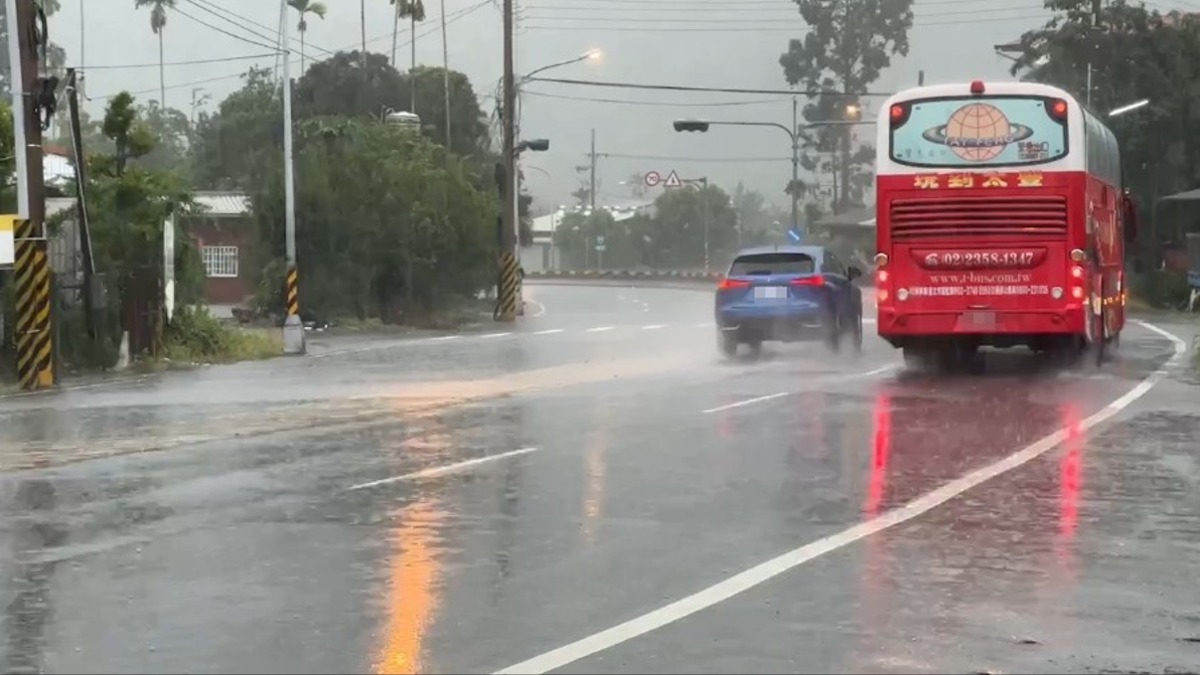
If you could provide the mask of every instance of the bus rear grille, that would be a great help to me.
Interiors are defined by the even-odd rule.
[[[1021,196],[1023,197],[951,198],[934,199],[924,198],[894,200],[890,206],[890,227],[893,240],[921,239],[968,235],[1060,237],[1067,233],[1067,199],[1062,196]]]

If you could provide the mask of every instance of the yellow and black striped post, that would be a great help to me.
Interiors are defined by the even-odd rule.
[[[518,311],[518,306],[520,302],[520,282],[516,257],[512,250],[502,250],[499,257],[500,269],[500,282],[497,312],[495,317],[499,321],[515,321]]]
[[[294,264],[287,268],[285,291],[285,298],[288,317],[300,314],[299,292],[298,279],[298,269]]]
[[[17,292],[15,338],[17,349],[17,369],[19,386],[26,391],[50,388],[56,384],[54,369],[51,321],[51,278],[45,238],[34,238],[32,224],[27,220],[19,220],[16,224],[14,240],[15,257],[14,272]]]

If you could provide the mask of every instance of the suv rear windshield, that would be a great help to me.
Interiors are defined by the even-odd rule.
[[[798,275],[813,274],[815,270],[815,262],[812,257],[801,253],[768,253],[738,256],[733,263],[729,272],[729,276],[761,276],[784,275]]]

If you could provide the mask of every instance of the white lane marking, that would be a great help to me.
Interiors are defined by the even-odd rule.
[[[430,468],[408,474],[377,480],[352,486],[346,489],[352,491],[394,483],[437,477],[457,472],[483,464],[535,452],[540,449],[536,447],[528,447],[520,449],[437,467]]]
[[[486,339],[490,339],[504,337],[513,335],[513,332],[500,332],[496,333],[485,334],[480,337]]]
[[[647,325],[642,327],[643,330],[656,330],[661,329],[667,326],[664,324],[653,324]]]
[[[564,332],[564,329],[547,329],[531,333],[534,335],[548,335],[562,333]]]
[[[877,323],[877,319],[868,318],[864,318],[863,321],[864,324],[875,324]]]
[[[461,339],[465,336],[461,335],[446,335],[433,338],[430,339],[433,341],[448,341]]]
[[[701,411],[704,415],[734,409],[768,401],[795,394],[799,392],[780,392],[773,394],[757,397]],[[867,378],[882,374],[899,368],[899,364],[892,364],[872,370],[844,375],[821,376],[818,381],[834,380],[839,381]]]
[[[612,331],[616,327],[610,326],[601,326],[587,329],[586,332],[592,333]]]
[[[716,323],[712,322],[705,322],[707,323],[702,323],[696,324],[696,328],[701,328],[714,327]]]
[[[791,392],[778,392],[778,393],[752,398],[721,406],[708,409],[702,411],[703,415],[737,408],[768,401],[784,397],[791,395]]]
[[[497,675],[512,673],[546,673],[651,632],[722,602],[816,558],[845,547],[869,536],[912,520],[991,479],[1020,467],[1055,448],[1067,439],[1069,431],[1065,427],[996,462],[976,470],[927,493],[906,504],[832,535],[799,547],[676,601],[615,626],[499,671]],[[1142,326],[1171,340],[1174,345],[1174,353],[1166,363],[1125,394],[1084,420],[1080,425],[1080,431],[1086,431],[1114,417],[1152,389],[1187,350],[1186,343],[1169,332],[1142,321],[1136,321]]]

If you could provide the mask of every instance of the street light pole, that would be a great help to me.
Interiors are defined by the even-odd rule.
[[[792,171],[791,182],[789,186],[789,191],[791,198],[791,215],[792,227],[799,227],[799,195],[798,191],[800,151],[799,136],[798,98],[794,95],[792,101],[792,123],[790,136],[791,140],[792,155],[791,159]]]
[[[304,327],[300,315],[296,237],[293,130],[292,111],[292,87],[290,73],[289,21],[283,21],[281,30],[283,118],[285,225],[285,238],[287,269],[285,282],[286,318],[284,326],[284,354],[300,355],[306,352]],[[281,5],[286,7],[286,0],[281,0]]]

